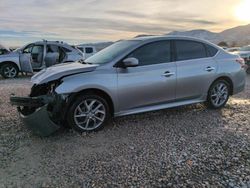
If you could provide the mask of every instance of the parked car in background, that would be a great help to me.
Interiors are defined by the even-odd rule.
[[[238,52],[235,53],[237,54],[242,58],[244,59],[247,66],[248,66],[247,73],[249,73],[250,75],[250,45],[246,46],[245,46],[239,49]]]
[[[84,59],[86,59],[90,57],[96,53],[97,51],[95,47],[93,46],[89,46],[79,45],[77,46],[76,46],[83,54]]]
[[[11,97],[12,104],[17,105],[22,118],[30,128],[39,134],[48,135],[58,129],[65,123],[74,129],[79,132],[88,131],[96,131],[102,128],[112,116],[116,117],[185,105],[196,103],[205,102],[208,107],[216,109],[221,108],[226,104],[230,96],[243,91],[245,86],[245,77],[244,60],[237,55],[230,54],[217,46],[206,41],[198,39],[186,37],[169,37],[146,37],[120,41],[106,48],[85,60],[85,64],[76,63],[54,66],[39,72],[32,77],[33,86],[29,97]],[[41,121],[36,120],[42,117]]]
[[[232,48],[227,48],[226,51],[229,52],[234,53],[239,51],[240,49],[240,47],[230,47]]]
[[[69,45],[67,43],[55,41],[47,41],[43,40],[45,41],[40,41],[28,44],[14,51],[0,56],[0,71],[1,75],[5,78],[13,78],[17,76],[19,72],[26,72],[31,73],[34,71],[38,71],[42,69],[56,64],[70,62],[74,62],[83,59],[82,53],[78,50],[73,48]]]

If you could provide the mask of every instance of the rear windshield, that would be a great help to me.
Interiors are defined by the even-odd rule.
[[[113,60],[125,52],[130,48],[134,46],[139,43],[139,41],[133,40],[129,41],[121,41],[117,42],[106,48],[102,50],[94,55],[90,57],[85,60],[86,63],[97,64],[104,64],[109,62]]]

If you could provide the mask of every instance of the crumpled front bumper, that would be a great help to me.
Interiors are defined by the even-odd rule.
[[[49,116],[47,109],[47,105],[44,106],[38,109],[33,113],[29,115],[23,115],[19,109],[20,116],[25,125],[36,134],[40,136],[48,136],[60,129],[60,126],[59,126],[52,121]]]
[[[18,111],[21,119],[28,128],[37,135],[44,137],[48,136],[60,129],[61,126],[54,123],[51,119],[51,112],[48,111],[48,102],[43,100],[42,98],[22,97],[11,97],[10,100],[11,104],[17,106]],[[33,110],[28,110],[28,109],[32,109]]]

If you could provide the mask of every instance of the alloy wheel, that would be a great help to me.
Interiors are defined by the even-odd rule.
[[[11,66],[6,66],[8,67],[5,67],[3,71],[4,75],[8,78],[12,78],[16,77],[17,71],[15,67]]]
[[[227,100],[229,95],[229,90],[227,85],[223,82],[219,82],[212,88],[210,98],[211,98],[211,102],[215,107],[219,107],[223,105]]]
[[[106,110],[104,104],[100,101],[96,99],[86,99],[80,103],[75,109],[74,114],[74,120],[77,126],[83,130],[90,131],[96,129],[104,122],[106,115]]]

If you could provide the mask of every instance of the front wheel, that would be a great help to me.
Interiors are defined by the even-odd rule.
[[[72,128],[78,132],[82,133],[83,132],[88,132],[97,131],[101,129],[102,129],[109,119],[110,115],[110,112],[108,104],[105,99],[99,96],[94,94],[92,94],[86,95],[88,94],[81,96],[76,98],[70,107],[68,113],[68,123]]]
[[[212,85],[209,90],[207,100],[207,106],[214,109],[218,109],[224,107],[227,102],[229,98],[230,90],[229,84],[225,81],[223,80],[219,80],[212,84]]]
[[[2,66],[1,69],[1,75],[5,78],[14,78],[18,76],[19,71],[17,67],[15,65],[11,64],[6,64]]]

